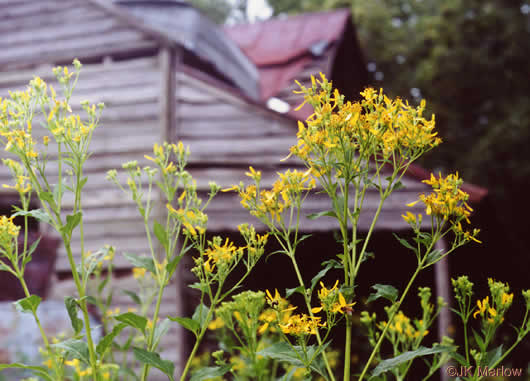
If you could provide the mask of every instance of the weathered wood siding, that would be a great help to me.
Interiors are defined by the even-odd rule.
[[[0,0],[0,70],[28,67],[43,63],[48,64],[71,61],[75,56],[81,60],[96,59],[107,55],[130,54],[136,51],[143,51],[156,48],[157,43],[139,30],[131,27],[101,8],[86,0]]]
[[[84,113],[78,104],[85,99],[95,103],[104,102],[105,106],[99,126],[94,133],[91,147],[92,157],[86,162],[85,173],[88,178],[83,195],[85,246],[87,250],[96,250],[106,244],[116,246],[119,252],[145,253],[148,248],[141,219],[132,202],[126,198],[116,186],[104,178],[109,169],[121,169],[121,164],[130,160],[138,160],[141,165],[148,164],[143,156],[151,152],[153,144],[160,141],[161,133],[161,126],[159,118],[159,98],[162,79],[160,75],[158,57],[152,57],[127,61],[111,62],[84,66],[72,100],[73,113]],[[38,75],[58,89],[59,87],[50,74],[51,70],[44,68],[36,71],[0,73],[0,96],[7,96],[8,90],[24,89],[33,74]],[[56,270],[61,271],[69,269],[65,251],[61,246]],[[57,182],[57,163],[52,159],[47,168],[47,173],[52,184]],[[73,206],[73,196],[67,193],[64,197],[65,207],[63,219]],[[42,137],[47,131],[43,128],[36,128],[40,124],[35,122],[33,132],[35,139],[42,141]],[[0,166],[0,183],[11,183],[7,168]],[[73,240],[74,256],[79,257],[79,239],[77,234]],[[119,254],[115,259],[118,267],[129,266]],[[125,183],[125,178],[122,172],[118,178]],[[49,152],[54,152],[55,148],[50,145]],[[7,156],[3,151],[0,156]]]

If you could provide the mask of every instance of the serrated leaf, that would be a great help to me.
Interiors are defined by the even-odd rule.
[[[155,367],[165,373],[171,381],[175,380],[173,374],[175,369],[175,365],[170,361],[162,359],[158,353],[148,351],[137,347],[133,347],[133,352],[136,359],[142,363],[151,366]]]
[[[301,295],[305,295],[305,288],[301,286],[299,286],[295,288],[287,288],[286,291],[286,298],[289,298],[292,294],[296,293],[300,293]]]
[[[307,218],[311,220],[314,220],[321,217],[326,216],[336,218],[337,216],[335,212],[336,211],[330,210],[326,211],[324,211],[307,215]]]
[[[163,247],[167,250],[168,244],[168,240],[167,233],[165,229],[158,221],[154,220],[154,228],[153,226],[155,236]]]
[[[137,305],[141,305],[142,303],[140,298],[135,292],[128,290],[122,290],[122,292],[130,297]]]
[[[22,313],[35,313],[42,299],[37,295],[30,295],[30,296],[19,300],[13,303],[18,311]]]
[[[73,358],[76,358],[89,366],[89,352],[87,343],[81,340],[70,339],[65,341],[50,345],[57,348],[63,349],[72,355]]]
[[[108,348],[112,345],[112,343],[114,340],[119,334],[127,325],[124,323],[120,323],[115,326],[114,326],[113,330],[102,338],[97,345],[96,350],[96,351],[100,357],[103,357]]]
[[[389,371],[399,366],[404,363],[411,361],[418,357],[439,353],[448,352],[453,352],[455,347],[442,346],[438,346],[430,348],[420,346],[417,350],[405,352],[398,356],[388,359],[381,361],[378,365],[374,370],[372,374],[373,377],[379,376],[381,374]]]
[[[168,319],[172,321],[176,322],[186,329],[197,335],[201,327],[199,322],[193,319],[184,317],[174,317],[168,316]]]
[[[6,369],[13,368],[20,369],[24,369],[32,371],[34,374],[48,381],[53,381],[52,377],[48,375],[48,369],[44,367],[40,366],[35,366],[27,365],[19,363],[11,363],[9,364],[0,364],[0,371]]]
[[[83,321],[77,317],[77,308],[78,306],[76,301],[74,297],[68,296],[64,297],[64,301],[68,314],[70,318],[71,324],[75,334],[76,335],[82,330],[83,326]]]
[[[382,297],[383,298],[387,299],[393,303],[394,303],[398,296],[398,290],[394,287],[390,285],[376,284],[371,287],[377,292],[371,294],[366,302],[369,303]]]
[[[219,367],[208,367],[202,368],[192,374],[190,381],[201,381],[215,378],[219,377],[223,377],[231,368],[230,364]]]
[[[152,258],[147,256],[141,256],[136,254],[128,253],[123,253],[124,257],[135,267],[144,268],[150,272],[154,274],[156,273],[154,262]]]
[[[144,317],[136,314],[132,312],[127,312],[122,314],[115,316],[114,317],[116,320],[126,324],[127,325],[137,329],[144,333],[147,323],[147,319]]]

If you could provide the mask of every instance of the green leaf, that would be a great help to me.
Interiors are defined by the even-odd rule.
[[[305,295],[305,288],[301,286],[299,286],[295,288],[287,288],[286,291],[286,298],[289,298],[292,294],[296,293],[300,293],[301,295]]]
[[[172,321],[176,322],[186,329],[197,335],[201,327],[200,323],[197,321],[193,319],[184,317],[174,317],[168,316],[168,318]]]
[[[323,216],[326,216],[336,218],[337,216],[335,212],[336,211],[330,210],[326,211],[324,211],[307,215],[307,218],[311,220],[314,220]]]
[[[221,367],[208,367],[202,368],[192,374],[190,381],[201,381],[215,378],[219,377],[223,377],[226,373],[230,371],[232,365],[228,364]]]
[[[124,323],[120,323],[115,326],[114,326],[113,330],[102,338],[97,345],[96,350],[96,351],[100,357],[104,357],[103,356],[108,348],[112,345],[112,343],[116,337],[116,336],[128,325]]]
[[[32,257],[32,255],[36,249],[42,237],[39,237],[29,248],[25,254],[25,257],[23,262],[23,266],[24,266],[31,261]]]
[[[423,267],[426,267],[434,264],[440,260],[443,256],[445,252],[446,251],[442,250],[437,249],[432,251],[427,255],[426,262],[427,262],[425,266]]]
[[[70,339],[56,344],[51,344],[51,346],[65,350],[72,355],[73,358],[76,358],[89,366],[89,352],[87,343],[81,340]]]
[[[168,246],[168,238],[167,233],[165,229],[158,221],[154,220],[154,233],[156,237],[162,246],[167,250]]]
[[[75,213],[76,214],[66,216],[66,225],[63,226],[62,231],[65,234],[69,236],[72,234],[73,230],[77,227],[81,220],[82,216],[82,212],[80,211],[79,211]]]
[[[69,315],[72,327],[74,330],[76,336],[82,329],[83,327],[83,321],[77,317],[77,308],[78,306],[76,301],[74,297],[68,296],[64,297],[64,301],[68,314]]]
[[[14,303],[15,306],[17,310],[18,311],[22,313],[36,313],[36,311],[42,299],[37,295],[30,295],[30,296],[19,300],[15,302]]]
[[[278,342],[257,352],[257,355],[280,361],[286,362],[298,367],[306,367],[308,366],[313,370],[325,377],[325,368],[314,360],[311,364],[306,364],[300,359],[304,357],[302,347],[296,346],[292,347],[288,344],[284,342]],[[317,358],[319,353],[327,347],[327,343],[319,348],[316,346],[310,346],[306,347],[307,353],[307,358]]]
[[[490,368],[496,365],[497,361],[502,357],[503,353],[503,346],[502,344],[497,347],[487,352],[484,362],[486,366]]]
[[[377,292],[371,294],[366,302],[369,303],[382,297],[386,299],[387,299],[393,303],[395,302],[398,296],[398,290],[394,287],[390,285],[376,284],[371,287]]]
[[[168,273],[168,278],[170,278],[172,276],[178,265],[183,256],[182,253],[181,255],[177,255],[166,265],[166,269]]]
[[[18,210],[15,214],[14,212],[13,216],[28,216],[34,218],[39,221],[48,224],[53,225],[52,220],[49,216],[44,210],[40,209],[33,209],[35,210],[28,211]]]
[[[157,348],[159,342],[162,337],[166,334],[169,329],[170,325],[170,321],[166,318],[160,323],[155,326],[155,330],[153,338],[153,348]]]
[[[124,323],[127,325],[137,329],[144,333],[147,323],[147,319],[144,317],[136,314],[132,312],[127,312],[122,314],[121,314],[114,317],[116,320]]]
[[[124,253],[125,258],[135,267],[144,268],[154,274],[156,273],[154,262],[152,258],[147,256],[141,256],[136,254],[128,253]]]
[[[337,263],[339,262],[333,261],[332,260],[325,263],[321,264],[326,266],[314,276],[311,281],[311,291],[314,291],[313,290],[316,285],[327,273],[330,269],[335,268],[340,268],[340,264]]]
[[[381,361],[378,365],[373,371],[372,376],[376,377],[383,373],[387,372],[399,366],[404,363],[411,361],[418,357],[439,353],[448,352],[453,352],[455,347],[441,346],[437,346],[430,348],[420,346],[417,350],[405,352],[398,356],[388,359]]]
[[[140,298],[135,292],[128,290],[122,290],[122,292],[130,297],[137,305],[141,305],[142,303]]]
[[[137,347],[133,347],[133,353],[137,360],[144,364],[146,364],[157,368],[166,374],[171,381],[175,380],[173,374],[175,369],[175,365],[170,361],[162,359],[158,353],[148,351]]]
[[[406,248],[411,250],[416,253],[417,253],[417,248],[413,247],[406,239],[400,238],[397,234],[393,233],[394,237],[397,239],[400,244]]]
[[[209,312],[209,308],[203,304],[199,304],[196,308],[196,309],[193,315],[192,314],[192,319],[198,323],[199,323],[200,327],[203,328],[205,323],[210,323],[206,321]]]
[[[0,371],[11,368],[24,369],[32,371],[34,374],[48,381],[54,381],[51,376],[49,376],[47,368],[40,366],[35,366],[27,365],[19,363],[12,363],[8,364],[0,364]]]
[[[477,333],[473,328],[473,333],[475,340],[481,351],[482,352],[484,352],[486,349],[483,339],[481,338],[479,333]]]
[[[199,282],[195,282],[195,283],[188,285],[189,288],[196,289],[200,291],[202,292],[200,293],[206,293],[208,290],[208,286]]]
[[[53,195],[51,192],[40,192],[38,195],[39,199],[48,203],[52,209],[52,210],[56,210],[57,208]]]

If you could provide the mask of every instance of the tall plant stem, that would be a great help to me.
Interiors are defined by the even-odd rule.
[[[422,269],[424,263],[427,256],[425,255],[418,265],[414,273],[410,279],[401,297],[397,303],[392,306],[392,312],[389,317],[388,322],[385,326],[368,360],[367,361],[359,378],[358,381],[362,381],[367,371],[375,356],[378,352],[383,340],[384,340],[386,333],[402,303],[404,299],[408,293],[411,287],[417,276]]]
[[[63,233],[62,236],[73,277],[79,296],[79,302],[83,316],[88,349],[91,368],[94,381],[97,381],[97,371],[96,356],[94,350],[94,343],[92,338],[90,322],[85,296],[85,290],[82,285],[76,267],[70,243],[70,239]]]
[[[188,372],[191,366],[192,361],[198,349],[203,337],[207,330],[207,324],[210,320],[214,310],[213,306],[217,303],[217,299],[214,304],[213,302],[212,306],[209,310],[205,320],[204,321],[204,325],[201,329],[201,331],[197,337],[196,336],[196,341],[192,350],[189,356],[184,369],[181,376],[180,381],[185,381]],[[218,291],[215,300],[218,296],[220,292]]]
[[[163,293],[165,287],[164,286],[166,282],[164,281],[160,286],[158,293],[155,309],[153,317],[153,327],[148,338],[147,344],[147,348],[150,352],[155,348],[152,348],[153,344],[154,337],[156,324],[158,317],[160,309]],[[143,367],[141,380],[146,381],[149,371],[149,365],[144,363]]]
[[[294,253],[290,253],[289,256],[290,257],[298,279],[300,285],[304,290],[304,299],[307,308],[311,317],[314,317],[311,307],[309,297],[305,291],[305,285],[301,276],[298,266],[294,257]],[[326,368],[331,380],[335,381],[335,378],[327,357],[325,350],[322,353],[322,357],[324,361]],[[322,340],[317,329],[316,335],[317,341],[320,346],[323,344]],[[290,249],[290,244],[289,247]]]

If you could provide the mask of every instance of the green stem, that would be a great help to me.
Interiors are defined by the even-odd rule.
[[[185,367],[181,376],[180,381],[185,381],[187,373],[188,373],[193,359],[198,349],[203,337],[207,330],[208,323],[212,315],[215,308],[212,308],[217,303],[212,303],[212,306],[209,310],[203,326],[199,334],[200,335],[196,337],[196,341],[186,363]]]
[[[147,343],[147,350],[151,351],[155,348],[152,348],[154,338],[156,323],[159,313],[163,294],[164,288],[166,281],[164,280],[159,289],[157,298],[156,305],[153,317],[153,326],[149,335]],[[148,364],[144,364],[143,366],[141,380],[146,381],[149,371],[150,366]]]
[[[70,266],[75,284],[78,292],[80,301],[79,303],[82,311],[88,348],[89,352],[89,356],[93,379],[97,381],[97,368],[96,357],[94,349],[94,344],[91,333],[90,319],[89,318],[85,296],[85,290],[82,285],[76,268],[70,243],[70,239],[63,234],[61,234],[65,247]]]
[[[314,315],[311,309],[310,301],[308,296],[305,291],[305,285],[301,276],[298,266],[294,257],[294,253],[290,253],[289,256],[292,262],[300,285],[304,290],[304,298],[309,314],[313,319]],[[322,353],[322,357],[324,361],[326,368],[331,380],[335,381],[335,378],[327,357],[325,350]],[[323,342],[317,329],[316,336],[319,346],[322,346]]]
[[[346,341],[345,345],[344,364],[344,372],[343,381],[350,381],[351,355],[352,328],[353,321],[349,318],[347,318],[346,323],[346,335],[345,339]]]
[[[49,350],[50,348],[48,339],[36,312],[32,312],[32,313],[37,324],[44,343],[46,349]],[[27,285],[24,279],[22,274],[18,274],[20,275],[19,279],[25,293],[26,297],[30,297],[31,295],[27,287]]]
[[[426,254],[419,264],[406,287],[401,297],[397,303],[393,305],[393,310],[381,334],[379,339],[376,344],[368,360],[365,365],[363,370],[358,380],[358,381],[362,381],[368,369],[374,358],[378,352],[383,340],[384,340],[387,331],[399,309],[402,303],[414,281],[421,270],[426,256]]]

